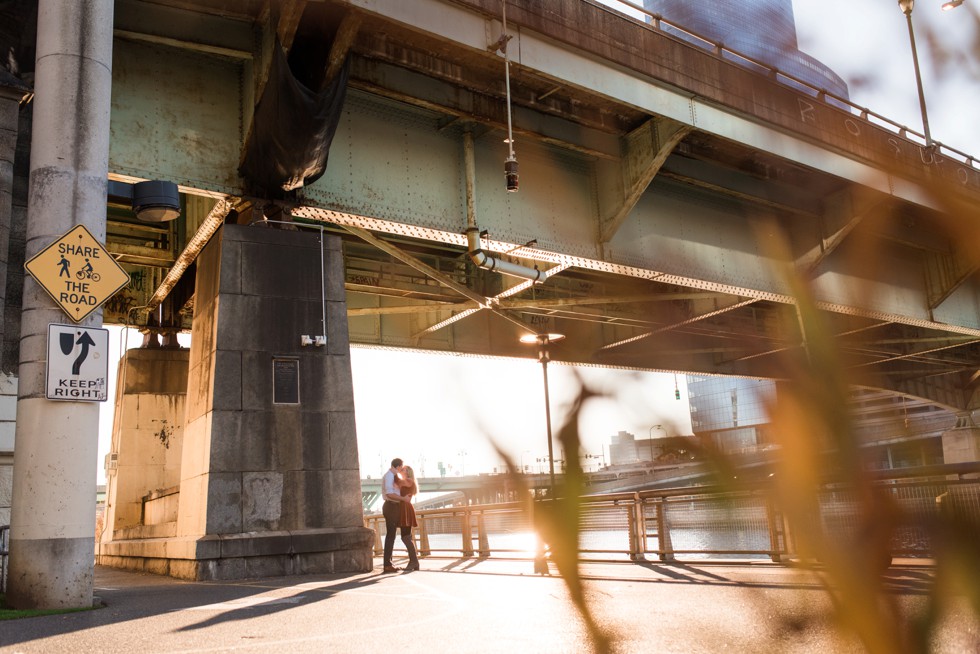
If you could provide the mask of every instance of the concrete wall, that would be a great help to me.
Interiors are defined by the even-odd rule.
[[[944,462],[948,464],[980,461],[980,427],[972,426],[953,428],[943,433],[942,438]]]
[[[159,493],[140,528],[116,530],[112,541],[102,545],[99,562],[108,565],[202,580],[369,570],[372,564],[373,533],[363,526],[341,244],[338,237],[326,236],[322,259],[326,300],[321,291],[321,250],[318,232],[226,225],[212,238],[197,260],[194,318],[188,368],[175,532],[161,534],[175,499],[172,493]],[[278,360],[294,361],[298,372],[298,403],[273,403],[273,363]],[[301,346],[301,335],[322,336],[326,313],[326,346]],[[143,458],[154,455],[144,442],[138,451]],[[124,428],[132,417],[122,416]]]
[[[321,335],[321,281],[317,231],[292,232],[256,227],[226,226],[210,243],[199,260],[188,388],[187,421],[181,485],[180,535],[220,534],[267,530],[353,526],[362,524],[353,398],[340,243],[335,237],[327,237],[327,346],[300,346],[300,335]],[[300,404],[273,405],[273,357],[296,357],[299,362]],[[189,498],[202,499],[195,507]]]
[[[107,500],[106,523],[103,540],[116,537],[115,532],[144,525],[143,498],[149,494],[175,487],[179,484],[189,349],[146,348],[129,350],[119,364],[118,386],[110,457],[113,461],[107,469]]]

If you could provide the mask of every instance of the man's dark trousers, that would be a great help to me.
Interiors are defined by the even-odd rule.
[[[394,544],[399,525],[401,514],[401,503],[397,501],[385,500],[382,508],[382,512],[385,519],[386,529],[383,559],[383,564],[386,568],[392,566],[392,560]]]

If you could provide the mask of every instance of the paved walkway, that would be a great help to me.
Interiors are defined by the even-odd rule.
[[[97,593],[107,606],[88,612],[0,622],[0,652],[206,652],[371,653],[398,650],[423,653],[458,652],[558,653],[591,651],[583,624],[571,604],[561,578],[533,575],[530,561],[424,559],[420,572],[392,574],[321,575],[228,582],[188,582],[103,568],[96,569]],[[834,630],[827,596],[814,573],[759,561],[751,564],[584,564],[583,570],[596,619],[615,639],[615,652],[864,652],[857,641]],[[931,567],[899,565],[888,572],[888,585],[901,603],[915,606],[931,586]],[[977,623],[959,616],[937,642],[936,652],[980,652]]]

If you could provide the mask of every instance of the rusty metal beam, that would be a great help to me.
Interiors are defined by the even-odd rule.
[[[649,295],[610,296],[596,297],[534,299],[506,299],[516,288],[525,286],[526,282],[495,296],[499,301],[499,307],[512,310],[533,309],[548,309],[609,304],[632,304],[644,302],[654,302],[709,299],[731,296],[715,293],[661,293]],[[427,313],[450,310],[455,311],[462,311],[479,308],[476,302],[466,301],[457,303],[433,303],[376,307],[349,308],[347,312],[348,316],[360,316],[373,315]]]
[[[456,304],[450,303],[436,303],[390,306],[347,308],[347,317],[353,317],[379,315],[397,315],[430,313],[434,312],[466,310],[476,308],[476,303],[471,301],[464,301]]]
[[[909,359],[913,359],[920,360],[927,363],[934,363],[938,365],[949,365],[950,361],[943,359],[922,358],[925,355],[956,348],[972,345],[980,343],[980,339],[975,339],[967,341],[900,355],[888,356],[887,357],[864,363],[851,366],[851,368],[857,368],[871,366],[893,361]],[[875,354],[873,350],[858,348],[846,348],[868,354]]]
[[[284,50],[288,52],[291,48],[297,30],[307,3],[306,0],[279,0],[273,4],[278,7],[278,21],[276,27],[276,34]]]
[[[461,284],[412,255],[391,244],[376,237],[366,230],[352,225],[341,225],[344,229],[393,257],[455,291],[461,295],[483,307],[488,307],[492,304],[492,300],[481,295]]]
[[[327,65],[321,86],[321,90],[327,87],[340,70],[345,61],[359,30],[362,20],[361,14],[349,10],[344,16],[335,36],[328,56]]]
[[[816,213],[783,203],[774,201],[754,195],[742,192],[723,186],[666,170],[661,170],[658,175],[663,179],[671,179],[685,185],[701,189],[739,200],[752,205],[763,207],[780,212],[810,217],[818,217]]]
[[[653,331],[611,343],[600,348],[600,350],[607,350],[638,341],[651,336],[669,331],[712,317],[735,310],[742,307],[750,305],[758,301],[755,299],[736,301],[732,304],[673,324],[665,326]]]
[[[346,230],[413,268],[420,271],[467,298],[475,302],[483,308],[488,309],[500,317],[524,329],[534,331],[522,321],[497,308],[495,299],[482,296],[406,252],[374,236],[366,230],[352,225],[340,225]]]
[[[413,336],[417,340],[426,334],[432,333],[461,320],[480,311],[483,307],[472,307],[464,310],[460,313],[452,316],[429,327]],[[534,280],[525,280],[495,295],[493,299],[499,303],[503,299],[519,293],[534,285]],[[568,268],[570,264],[562,263],[553,267],[547,271],[549,277],[562,271]]]
[[[224,223],[226,217],[233,207],[235,199],[231,198],[219,199],[198,230],[177,258],[173,266],[149,300],[146,307],[147,312],[152,312],[163,302],[187,269],[196,259],[200,252],[220,226]]]
[[[957,252],[952,254],[927,253],[925,264],[926,289],[928,305],[930,310],[936,309],[940,305],[959,287],[968,280],[980,269],[980,260],[971,260]]]
[[[652,119],[626,136],[626,151],[622,168],[622,174],[626,181],[625,193],[609,217],[604,220],[601,227],[600,243],[608,243],[613,237],[633,209],[678,143],[694,129],[690,126],[681,124],[666,118]]]
[[[821,236],[819,243],[795,260],[797,269],[809,275],[844,242],[854,229],[885,201],[885,197],[874,197],[867,193],[855,198],[855,192],[847,192],[846,195],[840,194],[831,200],[832,205],[846,204],[844,208],[836,209],[844,218],[843,224],[828,236]]]

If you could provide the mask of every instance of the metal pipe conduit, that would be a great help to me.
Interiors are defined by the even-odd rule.
[[[469,257],[476,266],[493,272],[497,272],[537,282],[543,282],[549,275],[549,271],[543,271],[512,263],[487,254],[481,247],[480,238],[480,231],[476,224],[475,195],[475,166],[473,136],[468,129],[464,134],[464,155],[467,225],[465,232],[467,239]]]

